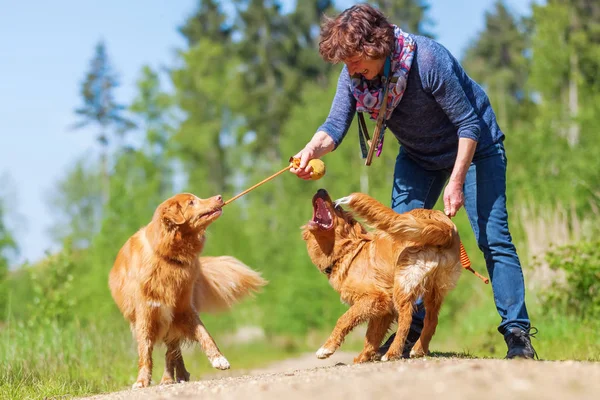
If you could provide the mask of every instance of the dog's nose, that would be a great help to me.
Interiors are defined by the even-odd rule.
[[[221,195],[218,195],[214,197],[217,202],[219,203],[223,203],[223,199]]]
[[[324,195],[328,193],[327,192],[325,189],[321,188],[316,192],[320,195]]]

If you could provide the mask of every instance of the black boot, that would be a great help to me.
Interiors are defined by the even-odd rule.
[[[418,340],[420,336],[420,332],[416,330],[411,326],[404,345],[402,356],[404,358],[409,358],[411,349]],[[381,347],[379,348],[378,353],[381,358],[386,354],[394,339],[397,333],[393,333]]]
[[[531,359],[538,358],[537,354],[531,343],[531,338],[535,336],[538,332],[537,328],[531,328],[525,331],[519,328],[512,328],[509,333],[505,338],[508,349],[505,359],[512,359],[516,358]]]

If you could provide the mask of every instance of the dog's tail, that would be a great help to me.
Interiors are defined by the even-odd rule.
[[[230,256],[220,256],[218,257],[200,257],[200,274],[195,283],[193,297],[193,302],[195,307],[198,312],[215,312],[227,310],[233,305],[243,298],[256,292],[263,286],[267,284],[267,281],[263,279],[259,273],[253,270],[237,259]]]
[[[356,215],[364,219],[367,225],[377,229],[382,230],[403,241],[411,241],[426,245],[450,246],[454,241],[457,234],[454,225],[449,218],[439,212],[430,210],[414,210],[408,213],[398,214],[375,199],[363,193],[355,193],[336,201],[336,204],[347,204]]]

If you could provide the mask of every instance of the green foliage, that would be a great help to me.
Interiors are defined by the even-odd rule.
[[[125,106],[116,102],[114,92],[119,85],[117,76],[113,71],[108,56],[104,42],[100,41],[96,46],[94,56],[90,64],[90,68],[81,86],[81,93],[83,105],[74,111],[80,117],[80,121],[73,126],[76,130],[92,124],[96,125],[98,129],[97,139],[102,148],[101,161],[101,175],[102,201],[108,199],[109,171],[108,149],[110,141],[109,136],[111,132],[121,137],[128,131],[135,128],[135,124],[124,115]]]
[[[574,245],[562,247],[551,251],[546,255],[546,259],[551,269],[559,272],[544,296],[544,308],[548,313],[556,310],[566,315],[578,318],[584,321],[597,321],[600,316],[600,242],[581,242]]]
[[[526,123],[535,111],[530,94],[526,90],[526,84],[529,68],[529,60],[526,55],[529,44],[528,37],[527,21],[518,18],[512,14],[503,1],[497,0],[492,10],[485,13],[485,28],[467,50],[463,62],[469,74],[479,83],[485,86],[501,128],[507,130],[518,124]]]
[[[29,311],[28,326],[49,325],[62,326],[72,321],[75,317],[72,312],[74,306],[76,301],[73,295],[74,285],[74,275],[75,261],[69,243],[66,243],[61,253],[55,256],[49,255],[45,263],[42,267],[30,270],[33,296],[32,302],[28,304]]]
[[[69,168],[64,177],[59,180],[48,197],[49,208],[53,210],[55,215],[54,222],[50,229],[50,233],[55,242],[61,243],[65,240],[71,240],[76,248],[87,248],[99,230],[102,216],[102,178],[99,172],[98,164],[82,158]]]
[[[435,23],[428,17],[427,13],[430,7],[429,2],[424,0],[397,0],[393,1],[387,0],[371,0],[369,2],[380,8],[387,17],[391,21],[405,31],[428,36],[433,37],[428,29]]]
[[[4,310],[6,303],[8,288],[6,280],[9,268],[9,253],[14,252],[18,250],[17,244],[13,235],[10,231],[5,221],[6,213],[5,203],[4,199],[0,196],[0,312]]]

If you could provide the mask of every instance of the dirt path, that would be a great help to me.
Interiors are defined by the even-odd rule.
[[[353,354],[340,353],[325,361],[317,360],[312,354],[274,364],[267,368],[251,371],[234,371],[207,377],[200,381],[168,386],[154,386],[134,391],[130,390],[88,398],[93,400],[142,399],[241,399],[248,400],[345,399],[392,399],[447,400],[566,399],[600,399],[600,363],[528,361],[514,361],[483,359],[429,358],[382,363],[351,365]]]

